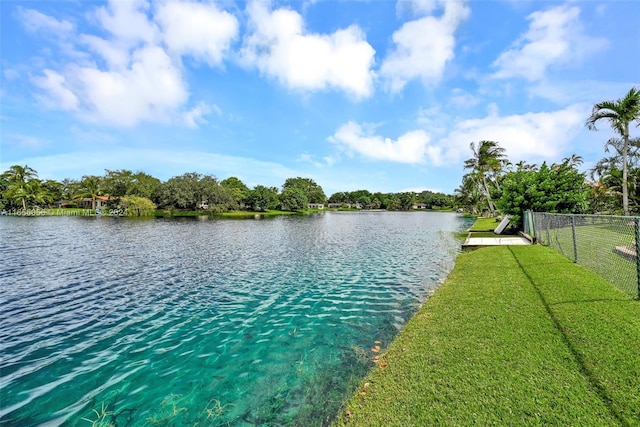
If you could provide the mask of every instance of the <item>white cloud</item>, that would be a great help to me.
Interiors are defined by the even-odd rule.
[[[426,108],[420,107],[416,115],[416,123],[424,129],[428,130],[430,135],[435,135],[437,134],[444,135],[450,127],[452,120],[456,120],[451,115],[451,111],[443,111],[439,106],[431,106],[433,107]]]
[[[103,39],[94,35],[82,34],[78,38],[81,44],[88,46],[91,50],[99,55],[106,62],[107,68],[123,69],[128,66],[130,54],[128,47],[120,45],[116,42]]]
[[[77,92],[82,95],[84,111],[89,119],[108,123],[117,126],[130,127],[142,121],[169,122],[173,113],[187,102],[188,92],[179,70],[164,50],[156,46],[147,46],[133,52],[130,59],[131,63],[130,67],[124,70],[110,70],[104,71],[91,67],[77,67],[72,74],[76,77]]]
[[[563,105],[582,102],[594,104],[603,100],[619,98],[618,94],[623,94],[627,92],[629,88],[636,84],[632,82],[611,82],[591,80],[555,80],[551,81],[544,79],[530,88],[531,94],[554,102],[558,104]]]
[[[30,135],[10,133],[3,135],[3,138],[11,144],[23,149],[32,150],[37,150],[52,144],[50,140]]]
[[[75,26],[72,22],[65,20],[58,20],[35,10],[18,8],[18,16],[25,28],[29,31],[33,33],[40,31],[44,31],[58,35],[63,36],[74,31]]]
[[[187,126],[191,128],[197,128],[199,124],[207,123],[205,116],[213,111],[220,115],[221,111],[219,107],[215,105],[214,106],[210,106],[202,102],[183,114],[184,121]]]
[[[357,153],[364,157],[376,160],[380,160],[412,164],[423,163],[428,150],[429,136],[422,130],[411,131],[402,135],[395,141],[378,135],[374,135],[371,129],[365,130],[358,124],[352,121],[350,121],[338,129],[328,140],[344,149],[350,155]]]
[[[454,88],[451,92],[451,97],[446,105],[462,108],[472,108],[480,103],[480,98],[467,92],[462,89],[458,88]]]
[[[190,95],[181,58],[188,56],[216,67],[221,64],[239,30],[238,18],[210,3],[198,3],[185,0],[168,0],[154,5],[144,0],[120,1],[114,0],[86,15],[89,23],[97,24],[102,32],[75,34],[75,26],[67,21],[60,21],[36,11],[23,11],[23,20],[34,28],[57,28],[68,33],[65,42],[73,40],[75,47],[86,51],[71,58],[59,58],[59,62],[67,61],[66,65],[46,69],[31,81],[44,93],[37,96],[51,107],[74,111],[81,117],[93,122],[126,127],[134,126],[142,121],[182,123],[192,127],[207,121],[204,116],[212,111],[194,101],[192,110],[186,107]],[[359,27],[353,25],[329,34],[310,33],[305,29],[303,19],[299,13],[285,8],[271,10],[268,4],[254,1],[247,8],[250,30],[244,40],[240,56],[244,64],[257,67],[263,74],[273,77],[289,88],[306,91],[331,88],[344,91],[357,100],[372,96],[375,76],[373,68],[375,52]],[[441,19],[447,21],[448,12]]]
[[[325,156],[320,160],[316,160],[316,157],[313,155],[308,153],[300,154],[296,160],[299,162],[309,163],[318,168],[330,167],[337,163],[340,159],[339,155],[331,156]]]
[[[431,12],[436,3],[444,8],[444,12],[441,17],[431,16],[426,16],[419,19],[407,22],[398,30],[392,36],[396,48],[384,60],[380,70],[381,75],[386,79],[387,85],[391,92],[400,92],[409,81],[416,78],[420,79],[426,84],[438,82],[442,77],[446,64],[454,57],[455,39],[454,34],[459,25],[469,14],[469,10],[463,2],[455,1],[439,1],[437,2],[415,2],[414,10]]]
[[[492,76],[498,78],[508,78],[519,77],[532,81],[543,79],[549,66],[563,64],[574,64],[582,60],[585,56],[606,46],[607,40],[588,36],[584,31],[579,18],[580,10],[577,6],[562,5],[543,11],[533,12],[528,18],[530,22],[529,28],[512,47],[501,54],[492,65],[499,70]]]
[[[123,1],[111,0],[106,8],[103,6],[97,9],[96,16],[102,27],[111,33],[114,38],[131,46],[135,46],[144,43],[154,44],[158,41],[160,34],[156,25],[150,21],[147,15],[150,6],[148,2],[144,0],[131,0]]]
[[[448,136],[439,141],[437,145],[442,154],[441,158],[433,158],[434,162],[442,164],[453,162],[458,162],[471,156],[469,149],[470,142],[477,142],[483,140],[490,140],[498,142],[500,146],[506,149],[506,154],[512,162],[524,161],[550,160],[554,161],[559,159],[578,132],[584,128],[584,119],[589,113],[589,106],[585,104],[575,104],[561,110],[550,112],[529,113],[521,115],[500,116],[494,111],[484,118],[460,121]]]
[[[263,2],[255,1],[248,6],[251,32],[245,38],[241,53],[242,62],[248,66],[255,66],[264,74],[275,78],[282,84],[292,89],[307,90],[321,90],[329,87],[345,91],[356,98],[368,98],[372,93],[375,74],[371,69],[373,64],[375,51],[365,39],[365,35],[359,27],[353,25],[330,34],[319,34],[309,33],[305,30],[302,17],[295,11],[283,8],[271,12]]]
[[[18,70],[9,68],[4,68],[3,71],[3,77],[8,81],[12,81],[17,79],[20,78],[21,74]]]
[[[180,0],[172,0],[156,4],[156,15],[152,14],[151,4],[142,0],[113,1],[96,9],[88,17],[88,21],[98,24],[106,34],[105,38],[92,34],[80,34],[66,38],[89,52],[82,58],[74,57],[66,58],[67,64],[56,69],[44,69],[41,75],[32,78],[33,84],[43,91],[39,96],[49,107],[73,111],[88,121],[120,127],[130,127],[142,122],[179,123],[193,128],[206,121],[205,115],[220,111],[219,107],[202,102],[193,102],[194,107],[188,109],[189,89],[183,74],[182,56],[191,56],[210,65],[219,65],[238,31],[238,23],[235,17],[211,4],[203,4]],[[52,28],[56,26],[72,31],[73,27],[37,12],[21,14],[34,26]]]
[[[77,110],[79,105],[79,99],[67,85],[66,78],[62,75],[53,70],[45,69],[42,76],[31,77],[32,82],[45,91],[47,95],[38,97],[45,105],[70,111]]]
[[[437,8],[438,4],[438,0],[402,0],[397,2],[396,7],[396,12],[400,17],[406,13],[416,16],[423,16],[431,13]]]
[[[221,11],[213,4],[207,4],[184,1],[169,1],[159,5],[155,16],[158,22],[164,30],[163,34],[165,42],[170,52],[174,52],[180,55],[190,55],[197,59],[201,59],[211,65],[219,65],[222,61],[223,55],[229,48],[231,43],[237,36],[239,24],[236,17],[225,11]]]
[[[97,127],[88,127],[72,125],[69,130],[72,137],[70,140],[74,142],[79,147],[96,144],[97,142],[100,147],[105,147],[108,145],[115,147],[119,142],[123,142],[118,134],[108,130],[104,131]]]

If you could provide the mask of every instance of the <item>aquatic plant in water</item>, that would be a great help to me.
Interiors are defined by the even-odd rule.
[[[114,412],[108,410],[108,405],[102,404],[100,410],[93,409],[93,411],[97,417],[96,419],[83,418],[81,419],[91,423],[92,427],[114,427],[117,425],[114,418]]]

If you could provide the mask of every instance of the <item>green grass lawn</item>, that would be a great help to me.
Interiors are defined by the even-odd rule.
[[[236,211],[220,212],[218,213],[204,210],[200,211],[179,211],[157,210],[155,214],[158,217],[192,217],[203,216],[225,218],[231,218],[242,219],[260,217],[271,217],[285,215],[300,215],[305,213],[308,211],[301,212],[297,212],[274,210],[269,210],[261,212],[249,211]]]
[[[468,231],[460,232],[456,234],[457,239],[463,242],[469,237],[498,237],[493,231],[497,226],[500,223],[496,221],[496,218],[477,218],[476,221]]]
[[[301,213],[299,212],[286,211],[274,210],[268,210],[263,212],[247,211],[233,211],[217,213],[211,214],[211,216],[219,217],[232,218],[253,218],[257,216],[260,217],[276,216],[283,215],[296,215]]]
[[[577,265],[549,248],[540,246],[487,247],[461,254],[449,278],[424,305],[389,346],[353,397],[347,403],[335,425],[341,426],[522,425],[596,426],[640,425],[640,303],[592,272]]]
[[[621,256],[615,251],[616,247],[626,247],[633,246],[635,237],[633,226],[614,227],[600,224],[598,225],[576,226],[577,258],[578,263],[596,272],[633,296],[638,295],[637,269],[635,261]],[[552,229],[548,233],[544,230],[538,232],[542,240],[547,244],[573,261],[576,254],[574,248],[572,227],[568,227]]]
[[[474,224],[470,229],[470,231],[493,231],[499,224],[501,221],[494,217],[489,218],[478,218]]]

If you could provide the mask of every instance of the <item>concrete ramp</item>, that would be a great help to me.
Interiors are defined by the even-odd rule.
[[[495,227],[494,233],[500,235],[505,229],[508,225],[510,221],[511,215],[506,215],[503,219],[496,228]]]

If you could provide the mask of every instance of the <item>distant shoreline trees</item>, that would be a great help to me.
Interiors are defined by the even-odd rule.
[[[281,189],[259,185],[250,190],[237,176],[220,181],[215,176],[191,172],[171,178],[164,182],[143,172],[133,172],[129,170],[106,170],[103,176],[87,175],[78,180],[68,178],[59,182],[51,180],[43,182],[37,178],[37,172],[29,167],[15,165],[0,175],[0,209],[24,209],[36,207],[82,207],[94,209],[106,203],[109,208],[126,209],[148,212],[157,210],[217,213],[247,210],[257,212],[280,210],[293,212],[307,210],[310,204],[316,206],[331,203],[365,209],[410,210],[414,208],[425,209],[454,209],[454,196],[426,191],[419,193],[371,193],[367,190],[334,193],[329,199],[320,185],[310,178],[296,177],[287,179]]]

